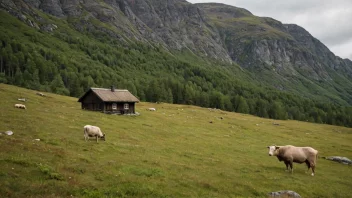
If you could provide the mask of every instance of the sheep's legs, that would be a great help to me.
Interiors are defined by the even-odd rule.
[[[315,164],[312,163],[311,166],[312,170],[312,174],[310,175],[314,176],[315,172]]]
[[[286,171],[289,171],[289,166],[292,174],[293,172],[293,163],[289,161],[286,161],[284,162],[286,166]]]
[[[309,162],[307,161],[309,160],[305,161],[306,164],[308,168],[307,172],[309,172],[309,170],[311,166]]]
[[[289,167],[290,165],[291,172],[292,174],[293,170],[292,166],[293,168],[292,163],[293,162],[285,162],[286,167],[286,171],[289,171]]]
[[[285,162],[286,167],[286,171],[288,171],[288,164],[289,163]]]

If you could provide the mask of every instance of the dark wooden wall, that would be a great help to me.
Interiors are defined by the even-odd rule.
[[[92,110],[97,111],[103,111],[104,109],[104,104],[102,100],[93,93],[91,92],[87,94],[86,97],[83,98],[82,103],[82,109]]]

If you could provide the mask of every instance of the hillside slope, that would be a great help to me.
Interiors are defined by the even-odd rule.
[[[9,130],[14,132],[13,136],[0,135],[1,156],[0,161],[0,196],[5,197],[178,197],[266,197],[269,192],[289,189],[297,192],[303,197],[347,197],[352,193],[350,176],[352,169],[348,166],[325,160],[321,157],[336,155],[352,158],[352,129],[348,128],[294,121],[277,121],[246,115],[192,106],[148,103],[138,103],[136,107],[141,116],[117,116],[81,110],[76,98],[46,93],[47,97],[38,96],[35,91],[8,85],[0,84],[0,133]],[[267,146],[273,144],[281,145],[290,144],[301,146],[309,145],[320,151],[315,177],[311,177],[306,171],[305,165],[294,164],[295,170],[293,174],[284,171],[285,166],[275,158],[267,155]],[[107,141],[97,143],[93,140],[85,142],[83,136],[83,127],[87,124],[100,126],[103,132],[107,134]],[[18,98],[26,98],[26,110],[14,108]],[[148,106],[156,108],[155,112],[147,111]]]

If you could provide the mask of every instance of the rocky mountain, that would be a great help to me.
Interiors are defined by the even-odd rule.
[[[329,87],[331,91],[339,95],[342,91],[346,95],[351,95],[351,89],[345,90],[337,90],[331,87],[337,87],[342,84],[346,84],[351,85],[352,73],[352,68],[351,61],[347,59],[342,59],[334,55],[327,47],[301,27],[293,24],[284,24],[274,19],[262,17],[257,17],[248,12],[237,8],[219,4],[199,4],[198,7],[204,11],[210,22],[218,31],[232,60],[236,62],[243,67],[251,71],[256,73],[256,75],[279,89],[297,89],[297,85],[302,88],[307,87],[307,83],[313,85],[310,87],[317,95],[323,89]],[[349,96],[349,104],[352,98]]]
[[[314,98],[318,95],[323,95],[325,99],[346,105],[352,105],[352,62],[347,59],[342,59],[334,55],[327,47],[301,27],[293,24],[284,24],[272,18],[258,17],[244,9],[222,4],[209,3],[199,4],[192,4],[184,0],[0,0],[0,8],[7,11],[32,27],[43,31],[52,32],[58,27],[40,13],[44,13],[67,22],[76,30],[84,32],[102,32],[126,44],[137,41],[161,46],[172,54],[180,52],[185,52],[193,54],[207,60],[211,59],[233,65],[239,65],[242,69],[250,71],[260,83],[274,87],[280,90],[285,90],[305,96]]]

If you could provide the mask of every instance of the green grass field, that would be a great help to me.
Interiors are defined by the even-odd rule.
[[[37,96],[36,91],[0,84],[0,133],[9,130],[14,132],[13,136],[0,135],[0,197],[183,197],[266,197],[269,192],[283,190],[294,190],[303,197],[352,197],[352,167],[323,159],[322,157],[337,155],[352,158],[352,129],[334,126],[293,121],[283,121],[264,119],[252,116],[191,106],[166,104],[138,103],[136,107],[141,116],[119,116],[81,110],[76,98],[68,97],[46,93],[47,97]],[[311,146],[320,151],[314,178],[307,173],[305,164],[294,164],[294,173],[285,172],[285,165],[274,157],[269,157],[267,147],[272,144],[281,145],[290,144],[298,146]],[[83,128],[85,124],[98,125],[106,135],[107,141],[93,141],[85,142],[83,136]],[[26,98],[26,110],[14,108],[14,104],[19,103],[18,98]],[[150,107],[155,107],[157,111],[146,111]]]

